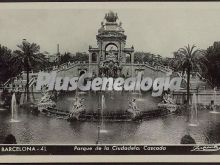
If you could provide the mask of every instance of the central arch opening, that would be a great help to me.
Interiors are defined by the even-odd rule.
[[[117,45],[113,43],[110,43],[106,45],[105,50],[105,60],[108,60],[117,61],[118,57],[118,49]]]

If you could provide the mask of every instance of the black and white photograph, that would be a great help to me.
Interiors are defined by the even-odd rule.
[[[59,153],[74,152],[82,154],[88,152],[96,154],[102,151],[108,154],[131,154],[143,150],[147,154],[168,151],[170,146],[175,147],[175,151],[168,152],[174,154],[180,152],[189,153],[197,152],[209,154],[219,154],[220,145],[220,23],[219,19],[220,11],[220,2],[84,2],[60,3],[0,3],[0,139],[1,149],[0,154],[16,153],[28,154],[36,152],[54,154]],[[59,149],[63,146],[69,147],[69,149]],[[184,152],[184,146],[191,148]]]

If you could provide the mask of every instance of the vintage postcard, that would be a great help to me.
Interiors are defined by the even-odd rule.
[[[146,160],[147,156],[155,155],[163,157],[173,155],[176,161],[181,156],[200,155],[201,160],[219,155],[220,151],[220,27],[219,17],[220,13],[220,2],[214,2],[74,2],[70,3],[60,2],[56,3],[0,3],[0,159],[9,155],[34,156],[90,156],[103,155],[99,160],[106,161],[115,161],[119,155],[126,161],[130,160],[132,156],[143,156],[139,161]],[[112,156],[104,160],[108,155]],[[126,160],[124,156],[129,156]]]

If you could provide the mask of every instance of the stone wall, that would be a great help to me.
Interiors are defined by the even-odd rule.
[[[122,67],[122,74],[129,77],[138,75],[137,74],[137,72],[142,71],[144,77],[150,77],[154,79],[157,77],[162,77],[166,76],[166,71],[162,71],[162,69],[158,69],[144,64],[133,64],[133,67],[132,64],[123,64]],[[57,75],[63,77],[67,77],[65,76],[72,77],[78,76],[80,75],[80,71],[85,71],[85,72],[89,70],[89,65],[88,63],[82,64],[84,63],[79,63],[68,66],[62,66],[59,70]],[[90,66],[90,71],[96,73],[97,76],[98,74],[98,64],[96,63],[91,63]],[[133,74],[132,75],[132,70],[133,70]]]
[[[210,104],[212,100],[214,101],[216,105],[220,105],[220,91],[216,91],[216,95],[213,90],[204,90],[202,91],[197,92],[195,91],[191,91],[190,100],[190,104],[192,101],[192,97],[193,93],[195,93],[197,97],[197,101],[199,104],[206,105],[210,105]],[[175,99],[177,104],[183,104],[187,97],[186,92],[174,92],[173,94],[173,98]]]
[[[75,64],[68,67],[69,66],[64,66],[62,70],[61,68],[57,73],[57,76],[66,77],[79,77],[81,71],[87,72],[89,69],[89,64],[87,63],[85,64]],[[98,73],[98,65],[96,64],[90,64],[90,70],[92,73],[94,70],[97,75]]]
[[[152,77],[150,78],[154,79],[158,77],[162,77],[166,76],[166,71],[163,71],[147,65],[139,64],[141,65],[135,64],[132,66],[132,64],[126,64],[124,65],[123,66],[122,73],[126,76],[128,72],[130,78],[132,75],[132,69],[133,71],[133,76],[136,76],[138,72],[143,72],[143,76],[146,77]]]

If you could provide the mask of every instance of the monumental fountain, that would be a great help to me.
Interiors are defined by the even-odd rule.
[[[70,113],[71,118],[77,117],[78,120],[99,120],[100,115],[103,120],[128,120],[130,121],[134,119],[143,112],[149,116],[159,116],[162,110],[158,110],[158,105],[161,101],[161,97],[163,89],[167,89],[171,86],[175,84],[175,78],[171,79],[171,76],[166,73],[170,73],[170,69],[166,69],[162,67],[155,67],[145,63],[139,64],[134,63],[134,46],[126,47],[126,43],[127,35],[122,27],[122,23],[118,21],[117,13],[111,12],[106,14],[96,37],[97,41],[97,47],[89,46],[89,62],[77,63],[73,63],[54,70],[52,72],[48,73],[43,72],[38,74],[36,90],[41,90],[43,85],[48,85],[48,90],[51,91],[55,90],[63,95],[58,96],[58,103],[55,111],[59,110],[66,111],[63,113]],[[85,114],[82,109],[72,108],[77,97],[79,99],[84,98],[83,105],[85,108]],[[44,100],[38,104],[39,107],[45,110],[45,104]],[[136,105],[129,109],[129,101]],[[167,108],[167,104],[164,103],[162,108]],[[49,104],[49,111],[53,113]],[[101,104],[106,104],[104,109]],[[173,104],[168,105],[172,108]],[[101,111],[98,110],[100,107]],[[182,80],[179,76],[178,78]]]
[[[162,97],[153,97],[152,94],[154,92],[153,87],[164,89],[167,86],[159,82],[153,83],[156,78],[165,78],[160,81],[166,81],[167,76],[166,71],[155,68],[146,64],[134,64],[134,47],[125,48],[126,38],[121,23],[116,22],[118,16],[110,11],[105,18],[106,23],[102,23],[97,36],[98,48],[89,47],[89,63],[76,63],[57,70],[57,77],[69,78],[79,77],[85,73],[95,73],[93,79],[98,78],[112,78],[114,81],[118,78],[123,78],[126,82],[126,79],[137,77],[137,75],[141,75],[142,79],[146,78],[151,78],[152,82],[149,91],[137,90],[123,90],[119,91],[115,90],[96,91],[92,90],[85,91],[81,91],[77,89],[72,91],[57,91],[58,97],[55,108],[50,96],[51,91],[44,93],[44,97],[40,100],[39,107],[46,112],[70,117],[77,120],[84,121],[93,121],[91,122],[75,122],[68,124],[73,127],[68,127],[66,122],[62,120],[56,120],[40,115],[37,117],[30,118],[30,113],[26,114],[26,120],[30,123],[26,126],[33,132],[37,132],[35,136],[43,136],[43,138],[34,138],[33,141],[37,139],[56,138],[60,136],[51,136],[55,130],[60,131],[61,140],[56,140],[62,142],[64,138],[66,143],[68,138],[70,142],[81,142],[86,138],[91,138],[90,142],[94,143],[94,138],[98,138],[97,143],[100,143],[100,137],[101,135],[103,144],[107,138],[104,137],[113,135],[118,137],[109,142],[115,143],[120,142],[131,143],[130,139],[134,139],[134,142],[140,142],[156,144],[159,140],[174,144],[173,136],[176,144],[179,142],[179,132],[174,130],[183,130],[187,124],[183,119],[172,115],[154,120],[139,120],[142,122],[131,120],[139,113],[145,113],[149,116],[156,117],[160,116],[158,109],[158,103],[161,103]],[[191,116],[189,126],[198,126],[198,103],[196,94],[193,94],[192,101],[192,106],[190,110]],[[11,122],[18,121],[17,115],[17,111],[15,93],[12,97],[11,115]],[[176,110],[176,106],[168,95],[163,101],[160,108],[167,108],[168,103],[171,112]],[[23,126],[17,125],[23,132]],[[42,123],[42,127],[34,123]],[[52,124],[48,121],[55,122],[59,124]],[[70,84],[74,81],[70,81],[65,84]],[[214,96],[217,94],[214,90]],[[77,131],[72,134],[73,130]],[[115,49],[111,49],[112,45]],[[139,131],[141,128],[141,135]]]

